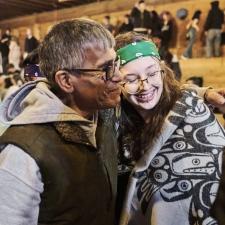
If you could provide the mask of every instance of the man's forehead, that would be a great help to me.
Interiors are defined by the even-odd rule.
[[[91,46],[85,49],[85,56],[86,60],[90,61],[95,62],[95,64],[99,65],[104,64],[104,63],[115,59],[116,57],[116,53],[114,49],[112,48],[108,48],[104,49],[103,47],[97,46]]]

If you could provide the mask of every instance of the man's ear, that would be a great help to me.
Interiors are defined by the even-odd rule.
[[[55,81],[58,85],[60,89],[67,93],[72,93],[74,90],[74,83],[72,81],[71,77],[68,72],[63,70],[60,70],[56,72],[55,77]]]

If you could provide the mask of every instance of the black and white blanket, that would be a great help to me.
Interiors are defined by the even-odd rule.
[[[157,139],[152,147],[148,149],[141,159],[137,162],[132,172],[129,180],[128,187],[121,218],[120,225],[130,224],[131,225],[214,225],[218,223],[210,216],[210,209],[214,201],[217,192],[221,174],[222,154],[225,143],[225,134],[223,129],[216,119],[214,115],[198,96],[192,91],[184,91],[182,96],[177,102],[166,118],[161,134]]]

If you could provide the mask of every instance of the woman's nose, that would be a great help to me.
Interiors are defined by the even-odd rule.
[[[145,75],[147,74],[141,74],[140,77],[141,77],[140,84],[142,89],[145,90],[149,88],[150,84],[149,78]]]

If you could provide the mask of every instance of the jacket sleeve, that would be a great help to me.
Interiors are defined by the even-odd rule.
[[[38,167],[36,163],[29,155],[19,148],[13,145],[8,145],[0,152],[0,198],[0,224],[20,225],[22,224],[37,225],[38,221],[39,207],[40,199],[40,195],[43,191],[43,184],[41,180],[41,176]]]

